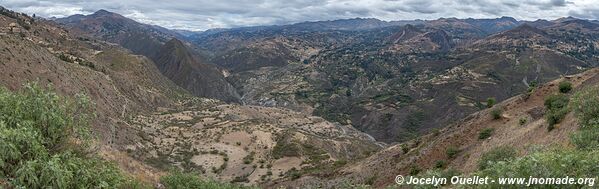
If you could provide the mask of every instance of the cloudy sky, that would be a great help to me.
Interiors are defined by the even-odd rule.
[[[531,20],[542,19],[552,19],[568,16],[591,19],[599,19],[599,3],[594,0],[431,0],[286,0],[142,0],[40,0],[0,0],[0,5],[17,11],[47,17],[62,17],[77,14],[89,14],[101,9],[118,13],[141,22],[158,25],[173,29],[204,30],[212,28],[223,28],[261,25],[284,24],[308,21],[330,20],[346,18],[369,17],[385,20],[430,19],[436,19],[441,17],[474,18],[492,18],[504,16],[509,16],[519,19]]]

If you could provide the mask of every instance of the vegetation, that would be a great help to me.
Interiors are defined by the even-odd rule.
[[[437,168],[441,169],[446,167],[447,163],[445,160],[437,160],[435,163],[435,168]]]
[[[489,108],[493,107],[496,103],[496,99],[491,97],[487,99],[487,108]]]
[[[197,188],[208,189],[252,189],[252,187],[246,187],[232,184],[215,182],[216,181],[203,180],[199,178],[197,174],[191,173],[185,173],[178,171],[172,171],[169,175],[163,176],[160,179],[161,184],[163,184],[166,189],[193,189]]]
[[[494,108],[496,109],[491,110],[491,115],[494,120],[500,119],[502,114],[502,110],[498,108]]]
[[[452,147],[448,147],[446,150],[446,154],[448,158],[452,158],[456,157],[459,152],[460,152],[459,149],[456,148],[456,147],[450,146]]]
[[[599,174],[599,170],[596,166],[599,161],[599,151],[588,152],[575,150],[554,150],[554,151],[534,153],[530,155],[509,161],[500,161],[488,164],[486,169],[479,171],[476,175],[484,177],[497,178],[501,177],[522,178],[527,178],[532,177],[536,178],[561,177],[567,176],[571,178],[596,178]],[[551,187],[550,185],[532,185],[532,187],[539,188],[580,188],[587,185],[560,185]],[[492,183],[489,185],[485,185],[484,188],[502,188],[521,187],[514,185],[500,185],[496,183]]]
[[[574,111],[579,120],[580,126],[580,131],[572,135],[571,139],[572,143],[576,145],[578,149],[585,150],[599,150],[599,97],[596,95],[599,94],[599,87],[595,87],[590,89],[582,91],[576,94],[573,98],[573,102]]]
[[[527,118],[523,117],[519,119],[519,124],[521,125],[525,125],[527,122],[528,121]]]
[[[492,134],[494,131],[494,129],[492,128],[487,128],[483,129],[479,134],[479,137],[478,138],[482,140],[485,139],[489,138]]]
[[[548,129],[550,132],[554,127],[554,125],[560,122],[561,122],[566,115],[569,111],[568,106],[569,101],[569,97],[565,95],[561,94],[556,94],[550,96],[546,98],[544,104],[546,108],[546,115],[545,115],[547,123],[549,124]]]
[[[401,147],[401,149],[404,154],[408,153],[410,149],[408,145],[405,143],[404,143],[400,145]]]
[[[571,91],[572,89],[572,83],[571,83],[568,81],[563,81],[559,83],[559,91],[562,93],[567,93]]]
[[[90,153],[91,138],[88,130],[89,122],[93,115],[90,110],[90,100],[82,95],[77,95],[75,100],[62,98],[56,94],[34,84],[27,84],[18,92],[10,92],[4,89],[0,89],[0,182],[4,179],[11,186],[18,188],[117,188],[131,181],[122,174],[116,166],[101,160]]]
[[[483,154],[478,164],[479,169],[482,170],[486,169],[490,164],[495,163],[501,161],[507,161],[512,159],[516,157],[517,153],[514,149],[507,146],[501,146],[503,147],[498,147],[491,150]]]
[[[576,147],[575,149],[568,149],[560,148],[543,152],[535,152],[529,155],[516,159],[504,154],[510,154],[509,148],[501,149],[497,149],[484,155],[479,164],[480,171],[474,174],[483,177],[487,176],[492,178],[505,177],[521,177],[525,178],[532,177],[541,178],[554,177],[595,178],[599,175],[599,169],[596,168],[599,161],[599,99],[597,95],[599,92],[599,87],[594,87],[580,92],[573,97],[572,106],[579,120],[580,125],[580,129],[572,135],[571,140]],[[562,95],[554,95],[546,99],[545,105],[549,111],[565,109],[569,101],[567,97]],[[575,188],[588,187],[588,185],[559,185],[559,188]],[[491,188],[501,188],[510,187],[503,185],[501,186],[494,183],[484,187]],[[554,188],[548,185],[533,185],[533,187],[544,188]]]
[[[289,132],[284,132],[277,140],[277,144],[273,147],[272,154],[273,157],[279,159],[277,158],[288,157],[299,156],[301,151],[300,147],[297,143],[293,141],[292,137],[293,137],[291,133]]]
[[[416,165],[412,165],[410,168],[409,175],[418,175],[422,170]]]

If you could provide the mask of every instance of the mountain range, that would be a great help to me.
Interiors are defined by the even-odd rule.
[[[99,152],[106,159],[114,161],[126,172],[147,183],[160,183],[159,177],[173,168],[199,173],[202,177],[269,188],[284,187],[318,187],[333,188],[347,182],[382,187],[394,184],[395,175],[436,168],[441,160],[444,168],[455,168],[461,173],[475,172],[481,155],[504,144],[511,146],[522,156],[528,154],[530,145],[568,145],[568,135],[576,131],[578,123],[573,113],[568,113],[554,131],[547,132],[543,100],[559,90],[560,82],[569,81],[576,92],[593,87],[599,83],[596,66],[599,62],[599,21],[568,17],[552,20],[521,21],[510,17],[491,19],[456,19],[384,21],[370,18],[362,18],[268,26],[216,29],[199,32],[176,30],[141,23],[103,9],[89,15],[76,15],[54,19],[36,18],[1,8],[0,23],[1,72],[0,85],[15,91],[24,83],[33,82],[52,85],[60,95],[88,94],[96,106],[97,117],[91,129],[99,136],[100,146]],[[484,140],[477,138],[479,133],[488,128],[493,128],[493,137]],[[489,116],[498,106],[501,111],[498,119]],[[452,156],[445,152],[450,148],[457,150]]]

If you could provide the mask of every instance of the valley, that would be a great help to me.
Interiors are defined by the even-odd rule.
[[[583,124],[595,126],[581,116],[593,117],[596,109],[586,110],[573,104],[588,102],[593,109],[596,96],[591,93],[599,86],[599,53],[599,21],[568,17],[552,20],[525,21],[507,17],[488,19],[471,19],[443,18],[432,20],[384,21],[372,18],[363,18],[308,22],[283,25],[244,27],[198,31],[174,30],[142,23],[110,11],[100,10],[91,14],[49,19],[32,16],[0,7],[0,92],[26,90],[30,83],[68,99],[86,95],[92,103],[93,118],[89,127],[94,143],[89,156],[113,162],[123,174],[147,188],[170,188],[165,180],[169,175],[188,174],[194,179],[231,183],[230,188],[256,187],[267,188],[376,188],[395,187],[395,175],[462,175],[493,174],[494,162],[484,164],[490,153],[510,153],[509,162],[523,161],[540,153],[566,149],[585,157],[597,151],[581,149],[579,142],[593,141],[595,136],[574,140]],[[0,171],[0,188],[20,186],[13,174]],[[558,109],[551,109],[552,102],[564,100]],[[0,123],[11,123],[11,118],[0,117]]]

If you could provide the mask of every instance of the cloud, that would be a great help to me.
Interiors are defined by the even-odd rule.
[[[0,0],[1,5],[14,10],[45,17],[63,17],[75,14],[89,14],[101,9],[118,13],[144,23],[153,24],[174,29],[203,30],[213,28],[222,28],[263,25],[286,24],[309,21],[329,20],[360,17],[372,17],[384,20],[435,19],[442,17],[473,18],[492,18],[502,16],[511,16],[517,19],[533,20],[540,19],[554,19],[567,16],[573,16],[594,19],[598,19],[599,4],[590,0],[441,0],[432,1],[410,0],[222,0],[218,1],[210,0],[172,0],[168,1],[152,0],[45,0]]]

